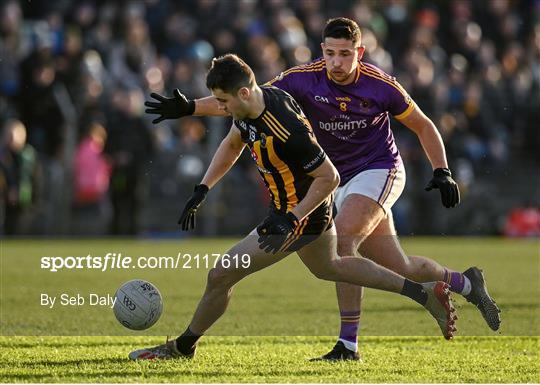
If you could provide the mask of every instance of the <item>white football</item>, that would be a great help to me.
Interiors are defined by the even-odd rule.
[[[159,291],[154,285],[147,281],[136,279],[125,283],[116,291],[115,298],[116,298],[113,309],[116,317],[119,322],[126,327],[133,330],[143,330],[148,328],[155,324],[160,317],[163,308],[162,297]]]

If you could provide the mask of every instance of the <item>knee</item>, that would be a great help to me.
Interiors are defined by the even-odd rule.
[[[227,290],[233,286],[238,280],[231,272],[224,269],[217,268],[213,268],[208,272],[207,283],[207,288],[210,290]]]
[[[339,235],[337,242],[337,252],[339,256],[357,256],[357,251],[360,243],[360,239],[355,235]]]
[[[337,229],[337,233],[339,234],[337,238],[337,249],[338,255],[343,256],[357,256],[357,251],[363,239],[361,235],[357,233],[358,230],[351,226],[347,224],[341,224]]]

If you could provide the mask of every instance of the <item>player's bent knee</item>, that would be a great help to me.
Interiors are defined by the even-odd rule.
[[[357,255],[357,252],[359,240],[358,242],[355,237],[351,236],[352,237],[347,237],[350,239],[338,239],[338,243],[337,247],[338,253],[340,256],[344,256],[348,255],[353,256]]]
[[[233,286],[239,279],[232,271],[224,269],[217,268],[213,268],[208,272],[207,284],[210,289],[227,289]]]

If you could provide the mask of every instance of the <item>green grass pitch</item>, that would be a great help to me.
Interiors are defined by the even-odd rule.
[[[364,362],[312,363],[309,358],[326,352],[334,343],[339,324],[334,285],[313,278],[294,255],[268,269],[254,275],[237,285],[229,310],[202,340],[194,361],[129,362],[126,355],[133,349],[164,342],[166,334],[175,335],[185,328],[204,288],[207,269],[191,265],[191,269],[119,269],[102,272],[80,269],[51,272],[40,268],[40,258],[44,256],[72,256],[103,255],[110,251],[131,256],[175,256],[179,253],[198,254],[224,252],[235,241],[230,239],[211,240],[205,239],[166,241],[106,239],[98,240],[2,240],[0,245],[1,263],[0,322],[0,382],[257,382],[313,383],[406,382],[540,383],[539,365],[540,293],[540,240],[507,240],[492,238],[405,238],[402,243],[407,253],[429,256],[459,271],[476,264],[484,269],[491,293],[502,309],[503,323],[499,333],[491,332],[475,308],[458,296],[454,296],[458,311],[458,337],[449,342],[439,336],[436,324],[424,310],[404,297],[366,289],[361,326],[360,348]],[[114,293],[117,287],[125,281],[134,278],[148,279],[159,287],[164,297],[164,312],[158,323],[147,331],[135,332],[125,329],[115,320],[111,309],[105,306],[57,306],[51,309],[40,305],[40,294]]]

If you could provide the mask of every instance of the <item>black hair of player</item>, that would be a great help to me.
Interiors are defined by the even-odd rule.
[[[347,40],[351,40],[354,44],[358,43],[361,39],[361,31],[357,23],[350,19],[343,17],[339,17],[337,18],[333,18],[327,21],[326,25],[323,31],[322,39],[324,40],[329,37],[338,39],[343,38]]]
[[[206,85],[209,90],[219,89],[228,94],[236,95],[239,89],[243,87],[247,87],[252,88],[255,84],[255,76],[251,68],[240,58],[234,54],[227,54],[213,59],[211,66],[206,78]]]

